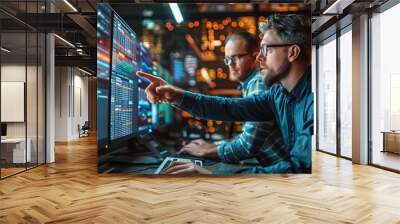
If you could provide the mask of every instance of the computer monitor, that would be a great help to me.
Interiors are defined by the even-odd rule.
[[[125,21],[114,12],[113,23],[112,53],[111,74],[110,113],[110,140],[113,141],[123,140],[132,137],[138,133],[138,122],[136,114],[138,113],[138,79],[135,74],[140,65],[140,45],[135,33],[125,22]]]
[[[172,124],[173,124],[174,116],[174,112],[172,107],[168,104],[160,104],[159,107],[158,112],[159,110],[159,118],[158,116],[159,122],[159,126],[168,126]]]
[[[147,98],[147,96],[145,92],[145,90],[150,83],[147,79],[141,78],[139,78],[138,81],[138,129],[139,133],[143,134],[147,133],[152,132],[153,114],[152,104],[150,102]]]
[[[143,134],[147,133],[152,132],[152,129],[158,127],[158,106],[150,103],[147,98],[145,90],[150,83],[147,79],[139,78],[138,81],[138,125],[139,133]],[[141,62],[140,65],[140,70],[148,73],[153,74],[153,60],[152,55],[148,48],[146,48],[141,42],[140,49]]]
[[[7,135],[7,124],[5,123],[1,123],[1,137],[6,137]]]
[[[173,75],[174,83],[181,84],[185,82],[184,65],[183,60],[179,58],[174,58],[172,62],[173,66]]]
[[[157,122],[153,122],[156,127],[160,128],[164,128],[167,126],[172,124],[174,120],[174,112],[172,107],[168,104],[158,104],[156,109],[157,111],[156,116],[157,114]],[[167,69],[163,68],[159,63],[155,62],[154,64],[153,62],[153,69],[154,75],[158,76],[165,80],[165,81],[169,83],[173,83],[173,78],[170,74]]]
[[[152,107],[152,124],[153,128],[157,128],[159,125],[159,108],[157,104],[153,104]]]
[[[153,58],[151,53],[148,48],[145,47],[143,43],[140,43],[140,60],[141,58],[140,66],[140,70],[145,72],[148,73],[152,74],[153,73],[153,69],[152,62]]]
[[[188,77],[188,82],[189,86],[196,86],[197,82],[196,81],[196,70],[198,66],[198,58],[193,55],[189,54],[184,57],[184,67]]]
[[[97,128],[98,155],[101,156],[107,153],[109,148],[108,146],[109,140],[109,92],[111,53],[111,49],[112,17],[113,11],[111,7],[107,4],[101,4],[101,3],[97,5],[97,109]]]

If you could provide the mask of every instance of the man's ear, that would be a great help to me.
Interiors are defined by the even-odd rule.
[[[289,62],[292,62],[296,60],[300,57],[301,49],[299,45],[295,44],[291,46],[290,46],[288,50],[288,58]]]

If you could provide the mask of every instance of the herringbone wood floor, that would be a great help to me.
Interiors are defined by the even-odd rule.
[[[140,177],[112,174],[96,174],[96,143],[94,138],[86,138],[79,141],[56,145],[56,163],[40,167],[7,179],[0,181],[0,223],[180,223],[351,223],[400,223],[400,175],[368,166],[351,165],[351,162],[318,152],[313,154],[313,175],[274,175],[252,176],[210,177]]]

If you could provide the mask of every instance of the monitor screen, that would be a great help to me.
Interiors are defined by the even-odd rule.
[[[153,127],[164,127],[169,125],[173,123],[174,119],[174,112],[172,108],[173,107],[168,104],[158,104],[154,110],[155,111],[157,111],[157,113],[153,112]],[[172,84],[173,80],[171,76],[167,70],[160,65],[160,64],[156,62],[154,63],[153,64],[153,74],[162,78],[167,82]]]
[[[157,104],[153,104],[152,107],[152,124],[153,128],[157,128],[159,125],[159,109]]]
[[[183,83],[185,82],[184,65],[182,60],[178,58],[176,58],[172,60],[173,66],[173,78],[175,83]]]
[[[140,58],[141,56],[140,70],[145,72],[148,73],[152,74],[153,72],[152,63],[152,59],[153,61],[152,55],[148,48],[145,47],[143,43],[141,43],[140,46]]]
[[[137,134],[138,128],[137,119],[138,99],[137,101],[138,94],[137,90],[138,80],[135,74],[138,69],[140,61],[140,47],[135,32],[116,14],[114,14],[112,48],[111,87],[110,110],[110,139],[111,141],[120,139]]]
[[[148,100],[146,95],[145,90],[149,84],[150,84],[148,80],[143,78],[139,78],[138,81],[138,129],[140,133],[144,134],[152,131],[153,119],[153,110],[152,105],[149,100]]]
[[[196,77],[195,75],[198,64],[198,59],[194,56],[189,54],[184,57],[184,67],[186,72],[188,76],[188,84],[191,86],[196,86]]]
[[[158,118],[159,122],[159,126],[168,126],[172,124],[174,119],[174,112],[172,106],[168,104],[160,104],[158,109],[159,113],[158,112],[159,117]]]
[[[169,54],[170,58],[173,83],[178,85],[182,85],[186,84],[187,78],[185,72],[183,57],[182,53],[174,52]]]
[[[146,95],[145,90],[150,83],[147,79],[138,78],[138,90],[139,94],[138,99],[138,108],[139,112],[138,117],[138,128],[140,133],[146,133],[151,132],[153,128],[158,126],[158,109],[157,105],[154,105],[149,102]],[[153,74],[152,55],[150,51],[142,43],[140,46],[140,55],[141,57],[140,70],[148,73]]]

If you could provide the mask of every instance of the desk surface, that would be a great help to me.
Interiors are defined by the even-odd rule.
[[[4,138],[6,139],[1,139],[1,143],[16,143],[25,142],[26,139],[24,138]],[[27,141],[31,140],[29,138],[28,137]]]
[[[118,162],[112,162],[112,158],[106,159],[108,160],[105,164],[104,170],[110,171],[114,173],[118,173],[143,175],[153,174],[157,169],[161,163],[148,165],[130,163],[130,161],[134,161],[138,157],[144,156],[144,157],[148,156],[154,158],[152,153],[148,152],[130,154],[128,149],[125,153],[123,152],[119,155],[117,154],[113,157],[126,156],[127,159],[123,159]],[[214,173],[219,174],[233,174],[237,171],[242,169],[254,167],[260,164],[258,162],[256,159],[251,159],[247,160],[242,163],[225,163],[217,161],[210,160],[199,157],[191,156],[178,156],[176,155],[178,151],[173,147],[165,146],[164,144],[163,148],[169,152],[171,157],[178,157],[192,159],[203,160],[203,167],[209,170]],[[131,160],[127,158],[133,159]]]
[[[388,134],[400,134],[400,131],[381,131],[381,133]]]
[[[226,163],[214,161],[207,160],[204,164],[203,167],[209,170],[214,173],[215,172],[218,174],[235,174],[236,171],[247,168],[249,168],[259,165],[255,163],[250,165],[251,164],[245,163],[247,164],[239,163]],[[110,165],[114,168],[111,172],[117,173],[132,174],[142,175],[145,174],[145,175],[152,174],[156,171],[160,164],[154,165],[138,165],[126,163],[126,164],[122,163],[118,163],[118,164],[113,163],[113,165]]]

